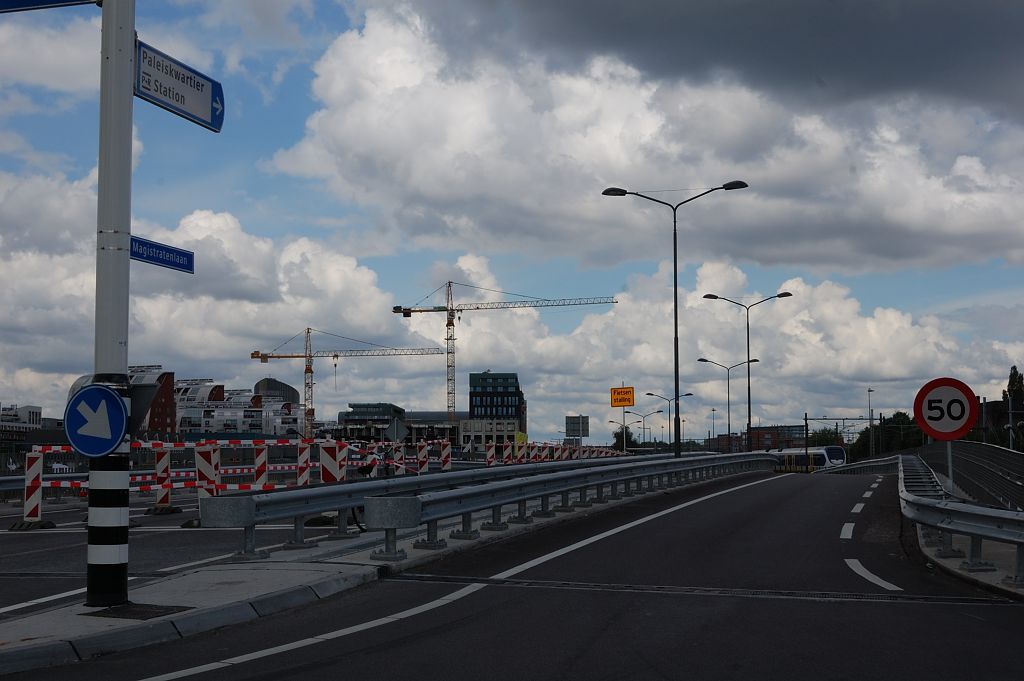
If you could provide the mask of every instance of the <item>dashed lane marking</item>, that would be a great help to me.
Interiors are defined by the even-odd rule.
[[[845,523],[842,528],[840,535],[840,539],[852,539],[855,523]]]
[[[866,504],[862,503],[858,503],[856,504],[855,504],[851,511],[851,513],[858,514],[862,511]]]

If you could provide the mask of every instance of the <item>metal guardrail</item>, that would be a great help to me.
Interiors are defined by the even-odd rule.
[[[938,481],[933,471],[917,456],[903,455],[900,460],[899,494],[903,515],[914,522],[943,531],[942,548],[948,555],[942,557],[957,557],[950,540],[952,534],[967,535],[971,541],[970,555],[961,566],[968,571],[978,571],[994,569],[992,565],[982,559],[982,541],[986,539],[1016,545],[1016,564],[1015,575],[1007,580],[1016,587],[1024,586],[1024,513],[966,503],[949,496]]]
[[[368,529],[385,530],[385,548],[371,555],[374,559],[387,561],[403,560],[407,554],[397,548],[397,529],[427,525],[427,539],[414,544],[415,548],[436,549],[446,544],[436,536],[438,520],[462,516],[462,529],[452,533],[452,538],[471,539],[479,535],[471,526],[473,512],[492,510],[492,519],[480,528],[486,530],[503,530],[508,526],[501,518],[502,507],[516,502],[519,512],[508,522],[529,523],[532,519],[526,515],[527,500],[540,499],[541,508],[533,514],[539,517],[551,515],[558,510],[566,511],[619,497],[618,486],[623,483],[624,494],[632,495],[631,485],[639,492],[644,478],[648,481],[647,491],[654,491],[658,479],[661,488],[679,485],[692,481],[756,470],[772,470],[777,462],[774,456],[758,453],[623,463],[599,468],[569,471],[489,483],[446,491],[387,497],[377,496],[365,498],[365,516]],[[562,494],[562,506],[550,509],[550,496]],[[578,501],[570,505],[569,494],[578,492]],[[592,486],[596,492],[592,502],[588,497],[588,490]],[[612,495],[603,493],[607,485]]]
[[[292,518],[294,525],[292,545],[304,543],[304,522],[307,517],[338,511],[338,526],[333,536],[348,536],[346,518],[350,509],[363,507],[367,497],[399,494],[410,495],[459,488],[507,479],[536,476],[578,469],[600,468],[635,461],[655,462],[670,458],[671,454],[631,457],[581,459],[553,462],[507,465],[461,471],[429,474],[421,476],[405,476],[336,484],[324,484],[301,488],[264,492],[247,492],[199,499],[200,520],[202,527],[238,528],[243,530],[243,555],[255,554],[255,525]]]
[[[894,474],[898,472],[898,456],[885,457],[887,458],[874,459],[827,468],[820,468],[812,472],[812,474]]]

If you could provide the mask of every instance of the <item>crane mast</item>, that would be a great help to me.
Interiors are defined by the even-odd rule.
[[[313,437],[314,412],[313,399],[313,358],[333,358],[336,362],[341,357],[372,357],[426,355],[437,355],[444,351],[439,348],[385,348],[319,351],[313,351],[311,337],[313,329],[306,327],[304,353],[266,353],[256,350],[251,352],[250,357],[263,363],[268,363],[270,359],[305,359],[304,378],[304,396],[305,404],[303,437],[308,438]]]
[[[446,283],[446,304],[442,306],[393,306],[393,312],[407,318],[411,317],[413,313],[430,312],[446,312],[447,397],[448,420],[453,423],[456,419],[456,397],[455,328],[456,316],[465,310],[487,310],[604,304],[614,304],[618,302],[612,297],[575,298],[465,303],[454,304],[452,287],[455,282],[450,281]]]

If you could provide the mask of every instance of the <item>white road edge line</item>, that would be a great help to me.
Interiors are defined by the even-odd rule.
[[[483,589],[487,584],[470,584],[446,596],[398,613],[316,636],[291,642],[268,649],[220,661],[152,677],[147,677],[139,681],[170,681],[195,675],[232,665],[251,661],[335,639],[398,621],[448,604]],[[793,474],[784,474],[776,477],[767,478],[710,494],[675,506],[580,541],[492,576],[490,579],[503,579],[520,573],[544,563],[619,533],[704,501],[749,487],[784,478]]]
[[[0,608],[0,614],[1,614],[43,603],[87,592],[85,587],[74,590],[38,598],[12,605]],[[137,579],[139,577],[129,577],[129,581]]]
[[[891,591],[902,591],[903,589],[886,581],[870,572],[863,566],[859,560],[855,559],[844,559],[846,564],[858,575],[868,581],[884,589]]]
[[[856,504],[855,504],[851,511],[851,513],[857,514],[861,512],[865,506],[865,504],[863,503],[858,503]]]
[[[845,523],[842,528],[840,535],[840,539],[853,539],[853,531],[856,523]]]

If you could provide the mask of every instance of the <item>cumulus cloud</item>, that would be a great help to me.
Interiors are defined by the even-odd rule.
[[[427,7],[402,5],[367,9],[362,27],[339,35],[316,65],[313,92],[322,107],[307,120],[305,139],[275,155],[273,165],[282,172],[323,181],[338,200],[358,202],[374,217],[374,228],[408,247],[427,249],[458,242],[539,254],[569,248],[591,264],[614,263],[627,256],[619,244],[624,231],[643,253],[663,246],[667,209],[630,198],[612,200],[598,194],[611,183],[638,191],[689,188],[652,195],[673,203],[732,178],[746,179],[752,189],[709,197],[680,210],[680,229],[687,232],[684,257],[689,263],[720,259],[853,272],[981,260],[984,249],[999,246],[1014,262],[1024,257],[1024,245],[1016,235],[1016,218],[1023,208],[1019,160],[998,150],[1005,144],[1021,148],[1022,128],[981,110],[971,117],[947,99],[888,94],[870,108],[855,101],[844,107],[796,108],[777,91],[758,89],[728,74],[707,78],[641,71],[613,50],[590,49],[571,69],[524,51],[513,59],[497,50],[462,51]]]

